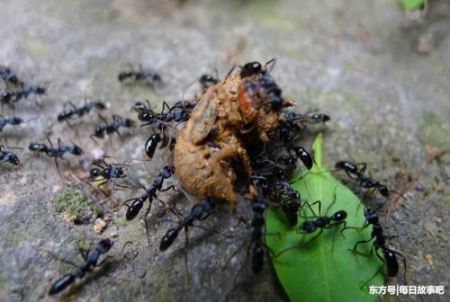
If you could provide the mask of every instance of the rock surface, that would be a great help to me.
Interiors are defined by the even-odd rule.
[[[236,1],[147,1],[141,0],[55,1],[4,0],[0,5],[0,63],[12,67],[26,82],[48,86],[48,95],[40,99],[42,110],[30,99],[21,101],[16,107],[16,114],[30,121],[17,128],[6,128],[0,137],[8,139],[6,145],[25,148],[17,151],[24,165],[20,169],[0,168],[0,301],[52,301],[47,292],[52,281],[71,270],[71,266],[57,259],[54,255],[78,263],[82,260],[77,249],[106,236],[116,236],[110,264],[61,296],[67,301],[286,301],[269,264],[259,276],[253,276],[246,261],[246,245],[233,257],[243,242],[248,242],[249,229],[223,208],[203,225],[210,231],[198,228],[190,232],[188,248],[180,239],[167,253],[158,252],[159,240],[176,219],[170,215],[160,216],[163,209],[155,202],[148,220],[149,232],[148,241],[143,222],[138,219],[126,223],[121,202],[140,193],[113,190],[114,199],[106,199],[79,178],[87,175],[86,170],[73,172],[68,168],[80,166],[77,158],[59,164],[65,180],[59,175],[51,159],[33,156],[26,148],[31,141],[45,141],[47,132],[52,131],[52,138],[79,144],[85,151],[85,158],[92,158],[104,151],[118,162],[131,158],[145,158],[141,145],[149,135],[145,129],[138,129],[133,137],[122,140],[116,136],[96,143],[89,138],[97,119],[93,113],[74,129],[56,122],[56,115],[68,100],[80,105],[84,98],[101,99],[109,104],[111,112],[129,117],[129,109],[136,100],[148,99],[158,107],[162,99],[172,102],[193,92],[190,83],[206,72],[217,70],[222,77],[234,63],[278,58],[273,74],[287,95],[295,99],[303,110],[318,108],[332,116],[325,138],[325,158],[329,167],[340,158],[368,162],[370,173],[404,195],[405,199],[391,198],[384,207],[386,232],[394,235],[389,244],[406,255],[408,263],[407,278],[410,285],[445,285],[450,278],[449,266],[450,156],[444,155],[437,160],[428,160],[433,156],[450,148],[450,5],[448,1],[433,1],[439,6],[422,25],[408,27],[395,1]],[[166,84],[155,92],[143,87],[122,87],[117,80],[118,72],[128,68],[128,63],[150,67],[160,72]],[[159,151],[153,162],[128,161],[128,175],[149,185],[168,155]],[[68,190],[79,190],[84,209],[77,208],[77,200],[71,211],[60,204]],[[167,193],[159,197],[178,203],[183,214],[189,211],[190,203],[181,194]],[[111,222],[100,238],[95,234],[93,226],[96,214]],[[416,42],[424,37],[433,37],[425,55],[416,53]],[[448,295],[412,297],[424,301],[448,301]],[[390,280],[389,284],[403,284],[402,276]],[[74,224],[74,215],[80,215],[81,226]],[[2,114],[12,114],[11,108],[5,107]],[[384,297],[386,301],[398,301],[393,297]],[[408,302],[410,297],[399,297]]]

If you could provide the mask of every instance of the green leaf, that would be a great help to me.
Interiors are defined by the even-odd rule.
[[[400,4],[404,10],[414,10],[418,9],[422,7],[426,4],[426,0],[400,0]]]
[[[314,215],[306,205],[300,211],[297,226],[293,227],[288,224],[284,212],[278,207],[271,207],[268,212],[266,222],[266,242],[272,254],[272,260],[279,279],[291,301],[334,301],[356,301],[360,302],[377,300],[377,296],[369,294],[369,285],[379,286],[384,285],[383,269],[371,280],[384,263],[371,252],[372,242],[358,245],[358,251],[369,256],[356,254],[351,251],[357,241],[370,239],[372,229],[371,225],[364,229],[351,229],[344,231],[344,239],[340,231],[344,225],[338,225],[325,230],[313,240],[309,241],[320,232],[305,235],[299,232],[299,226],[306,220],[311,220]],[[330,172],[322,166],[322,136],[318,135],[313,147],[315,163],[314,167],[305,174],[296,176],[290,185],[301,194],[303,200],[312,203],[317,200],[321,201],[322,214],[330,216],[339,210],[345,210],[348,215],[346,219],[347,226],[361,227],[365,223],[364,208],[360,201],[351,191],[332,176]],[[311,207],[318,216],[318,204]],[[364,284],[370,280],[368,286]],[[333,204],[326,213],[327,208]]]

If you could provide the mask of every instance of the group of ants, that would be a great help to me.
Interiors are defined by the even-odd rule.
[[[313,166],[313,158],[304,148],[296,146],[292,143],[290,134],[300,121],[302,127],[306,124],[326,123],[331,118],[324,113],[310,112],[304,114],[289,112],[278,128],[278,135],[289,152],[285,155],[275,155],[267,151],[263,157],[258,157],[251,163],[256,167],[260,166],[267,170],[267,175],[251,177],[253,184],[260,193],[259,198],[252,203],[253,217],[251,221],[252,263],[252,271],[257,274],[262,268],[266,251],[264,240],[265,213],[268,206],[267,200],[273,198],[283,201],[280,204],[289,225],[296,226],[298,222],[298,214],[305,205],[317,216],[300,224],[299,232],[303,234],[312,234],[319,231],[312,240],[318,237],[323,230],[344,224],[341,234],[348,229],[363,230],[372,225],[371,237],[366,240],[356,242],[352,252],[359,253],[356,246],[372,242],[372,251],[386,266],[386,272],[389,277],[396,276],[399,269],[397,255],[402,257],[406,269],[405,259],[402,254],[387,247],[386,238],[379,220],[378,209],[365,208],[364,213],[366,221],[361,227],[346,226],[345,221],[347,214],[344,210],[340,210],[331,215],[321,213],[319,200],[319,214],[316,215],[307,201],[302,201],[300,194],[291,187],[287,176],[297,168],[297,160],[300,159],[308,170]],[[170,122],[181,123],[188,120],[196,102],[183,100],[169,106],[165,101],[161,113],[156,113],[148,103],[136,102],[131,109],[137,113],[137,117],[142,126],[149,126],[160,131],[151,135],[145,143],[145,153],[151,159],[158,148],[173,147],[176,138],[167,136],[164,131]],[[6,85],[7,89],[0,94],[0,101],[2,108],[6,105],[13,108],[22,99],[42,96],[47,92],[45,87],[26,85],[10,67],[0,67],[0,78]],[[84,263],[78,265],[76,270],[56,280],[48,291],[50,295],[57,294],[104,262],[99,262],[100,257],[108,252],[114,244],[111,239],[101,239],[93,250],[83,252]],[[132,220],[137,216],[147,200],[149,203],[148,213],[153,200],[159,200],[156,193],[175,189],[173,185],[163,189],[164,182],[174,175],[173,167],[165,165],[149,187],[139,185],[145,192],[140,196],[126,201],[126,220]],[[176,227],[168,230],[161,240],[160,250],[164,251],[172,245],[181,230],[193,226],[196,220],[204,220],[214,208],[215,202],[208,198],[193,207],[188,215],[183,218]],[[337,161],[334,169],[343,171],[362,188],[371,191],[377,190],[383,197],[389,197],[389,191],[386,186],[366,175],[366,164],[347,161]],[[53,159],[59,172],[58,159],[63,159],[66,153],[76,156],[83,155],[83,150],[75,144],[64,144],[59,138],[56,148],[47,136],[48,143],[32,142],[29,146],[30,151],[43,154]],[[124,165],[108,163],[102,159],[93,163],[94,167],[90,171],[90,180],[103,179],[97,186],[99,187],[112,181],[119,187],[127,187],[114,181],[126,177]],[[69,122],[80,118],[94,110],[104,110],[108,107],[102,102],[86,102],[79,107],[69,102],[57,116],[57,122]],[[141,69],[121,72],[118,76],[119,82],[143,83],[153,87],[162,83],[162,78],[156,71]],[[110,124],[99,115],[104,123],[96,126],[91,138],[99,138],[116,133],[120,136],[119,128],[135,128],[135,121],[114,114]],[[0,164],[17,166],[21,165],[19,157],[10,150],[0,144]],[[25,122],[21,117],[0,115],[0,134],[7,125],[15,126]],[[216,75],[204,74],[198,80],[203,92],[220,81]],[[261,63],[251,62],[241,66],[241,77],[262,71]],[[382,265],[371,279],[377,275],[383,267]]]

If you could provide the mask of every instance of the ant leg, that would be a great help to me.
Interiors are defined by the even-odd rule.
[[[172,189],[173,190],[175,190],[176,189],[174,185],[172,185],[166,188],[158,190],[161,192],[165,192]]]
[[[333,200],[327,208],[325,214],[326,215],[327,215],[331,207],[335,204],[336,200],[336,188],[338,187],[335,187],[334,190],[334,195]]]
[[[146,234],[148,245],[149,246],[151,246],[151,244],[149,236],[149,230],[148,219],[147,219],[149,214],[151,210],[152,201],[150,199],[149,201],[149,205],[144,215],[144,221]]]
[[[359,163],[356,164],[356,165],[358,169],[361,176],[364,175],[367,168],[367,163],[363,162]]]
[[[373,238],[371,238],[367,240],[364,240],[356,242],[353,248],[353,249],[349,250],[352,251],[354,253],[364,256],[368,257],[369,256],[371,255],[369,254],[365,254],[361,252],[357,251],[357,247],[359,244],[363,244],[371,242]],[[372,245],[372,249],[374,248]]]
[[[164,113],[164,110],[167,109],[169,113],[171,108],[166,101],[163,101],[162,110],[161,114],[162,113]]]
[[[315,216],[311,217],[302,217],[305,218],[313,218],[318,216],[312,208],[313,205],[318,204],[319,206],[318,205],[319,211],[319,216],[321,213],[321,202],[322,201],[318,200],[316,201],[311,204],[307,201],[304,202],[304,204],[308,206],[309,209],[313,214]]]

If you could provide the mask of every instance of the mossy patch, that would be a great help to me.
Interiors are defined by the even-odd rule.
[[[68,187],[62,194],[56,198],[55,203],[57,213],[66,214],[67,219],[75,223],[80,224],[89,222],[91,217],[95,217],[102,213],[101,209],[95,205],[91,199],[87,196],[79,189],[75,187]]]

